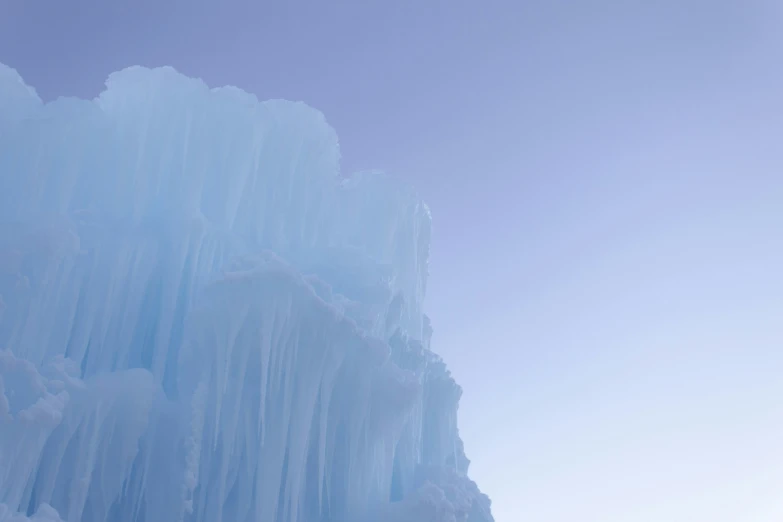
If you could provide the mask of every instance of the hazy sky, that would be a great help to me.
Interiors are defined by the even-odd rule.
[[[0,60],[15,68],[47,99],[60,95],[94,96],[109,73],[129,65],[171,65],[214,86],[233,83],[264,98],[301,99],[323,111],[340,136],[345,171],[371,167],[387,168],[415,184],[431,206],[435,224],[427,310],[434,320],[436,350],[444,355],[465,390],[460,421],[476,480],[493,499],[497,522],[780,522],[783,518],[783,147],[783,7],[777,0],[695,1],[451,1],[417,0],[299,2],[159,0],[0,0]]]

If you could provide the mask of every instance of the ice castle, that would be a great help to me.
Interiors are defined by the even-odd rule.
[[[61,99],[45,105],[13,69],[0,65],[0,522],[492,522],[488,500],[471,480],[456,421],[460,389],[430,345],[431,328],[422,308],[428,277],[430,213],[414,192],[376,171],[340,178],[338,138],[320,113],[301,103],[259,100],[236,88],[213,89],[170,68],[130,68],[109,76],[105,91],[96,100]]]

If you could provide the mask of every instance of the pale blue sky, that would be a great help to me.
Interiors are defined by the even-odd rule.
[[[462,432],[474,464],[472,476],[493,499],[497,522],[781,522],[783,514],[783,276],[783,4],[773,0],[620,2],[492,1],[387,1],[297,2],[157,0],[4,0],[0,5],[0,61],[15,67],[46,99],[61,95],[97,95],[108,72],[133,64],[173,66],[212,85],[235,84],[262,97],[298,98],[322,110],[340,135],[345,171],[368,167],[386,168],[414,183],[433,209],[435,224],[427,310],[434,320],[436,350],[444,355],[465,390],[461,411]]]

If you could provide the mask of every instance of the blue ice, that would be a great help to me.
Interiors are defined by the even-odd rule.
[[[45,105],[15,71],[0,64],[0,522],[246,522],[491,522],[489,500],[467,476],[468,466],[456,425],[460,390],[440,358],[430,350],[431,327],[422,310],[428,275],[430,212],[413,191],[376,171],[340,177],[338,138],[321,113],[301,103],[259,100],[236,88],[213,89],[170,68],[130,68],[110,75],[103,93],[93,100],[62,98]]]

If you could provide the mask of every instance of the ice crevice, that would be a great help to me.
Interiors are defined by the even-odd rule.
[[[491,522],[490,503],[471,480],[456,421],[461,390],[430,346],[432,331],[422,308],[427,284],[431,221],[429,209],[411,189],[379,171],[340,176],[338,138],[321,113],[303,104],[277,100],[263,102],[236,88],[213,89],[170,68],[133,67],[110,75],[103,93],[94,100],[63,98],[45,104],[14,70],[0,64],[0,522],[43,521],[80,522]]]

